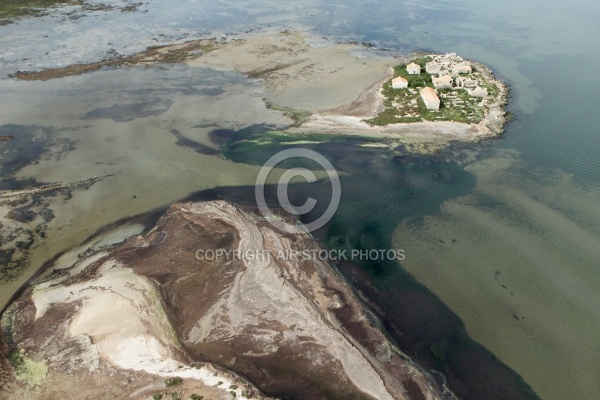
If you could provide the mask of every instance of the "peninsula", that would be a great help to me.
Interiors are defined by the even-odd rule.
[[[265,399],[269,396],[306,399],[349,398],[403,400],[454,398],[450,393],[394,348],[385,336],[377,329],[353,291],[331,267],[318,259],[277,258],[279,252],[319,250],[319,245],[293,221],[280,217],[286,224],[285,232],[277,229],[252,210],[239,208],[223,201],[174,204],[149,232],[112,245],[119,232],[106,232],[56,259],[2,314],[2,340],[7,357],[0,357],[0,381],[4,399],[36,398],[227,399],[244,398]],[[228,260],[197,256],[219,251],[262,254],[266,257],[233,257]]]

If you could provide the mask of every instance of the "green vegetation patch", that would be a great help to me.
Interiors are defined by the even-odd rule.
[[[293,120],[294,122],[293,126],[295,127],[299,126],[309,118],[312,114],[311,112],[302,110],[296,110],[292,108],[283,106],[276,105],[265,100],[266,109],[270,109],[283,112],[283,115]]]
[[[62,5],[81,5],[82,3],[78,1],[54,0],[0,0],[0,25],[10,23],[10,21],[5,21],[11,18],[17,18],[25,16],[38,16],[46,14],[45,9]]]
[[[39,385],[44,381],[48,372],[48,368],[44,363],[40,362],[36,362],[24,356],[20,356],[22,362],[21,367],[17,370],[15,370],[16,378],[31,387]]]
[[[2,316],[0,324],[2,329],[2,335],[6,342],[6,345],[11,349],[8,355],[8,360],[14,372],[15,378],[31,387],[41,384],[45,379],[48,372],[47,366],[42,362],[36,362],[27,357],[14,343],[14,332],[18,317],[13,305],[6,310]]]
[[[165,380],[165,385],[168,387],[179,385],[183,382],[183,379],[179,377],[173,377]]]

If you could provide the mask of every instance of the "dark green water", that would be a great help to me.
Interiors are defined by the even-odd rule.
[[[600,51],[597,44],[600,34],[599,3],[588,1],[571,3],[509,0],[489,3],[471,1],[413,2],[408,3],[382,2],[360,6],[342,20],[340,11],[331,14],[330,26],[321,29],[339,34],[357,35],[388,47],[404,49],[428,49],[435,52],[455,51],[468,58],[484,62],[511,85],[512,98],[509,108],[516,116],[501,139],[463,152],[476,159],[462,158],[461,165],[475,183],[467,193],[443,202],[438,210],[417,209],[395,231],[393,244],[405,248],[408,257],[402,266],[408,273],[438,296],[464,323],[469,334],[522,376],[539,396],[546,399],[596,399],[600,390],[600,314],[600,257],[597,244],[600,240],[600,132],[597,121],[600,86]],[[376,284],[384,299],[393,298],[403,284],[387,276]],[[400,315],[404,310],[399,305],[395,312]]]
[[[516,378],[510,385],[482,365],[481,354],[491,353],[520,376],[541,399],[595,399],[600,389],[600,336],[596,333],[600,322],[600,255],[597,250],[600,237],[600,132],[597,126],[600,56],[596,43],[600,33],[598,5],[583,1],[574,6],[536,2],[481,3],[448,1],[440,3],[405,3],[379,2],[343,11],[335,5],[316,24],[322,32],[373,41],[384,47],[409,50],[453,51],[488,65],[512,87],[509,109],[515,116],[502,138],[474,146],[457,146],[440,159],[393,161],[381,155],[375,163],[364,163],[343,180],[343,202],[331,226],[320,238],[329,246],[387,246],[405,249],[407,256],[400,271],[398,264],[341,266],[347,277],[379,304],[385,304],[390,332],[399,331],[394,337],[422,360],[445,371],[453,388],[465,398],[519,398],[500,389],[523,387]],[[347,151],[351,160],[361,160],[354,151],[338,149],[326,152],[333,163],[344,170],[341,154]],[[489,351],[479,353],[471,338]],[[408,340],[410,330],[423,340]],[[464,339],[465,329],[471,339]]]
[[[339,209],[329,224],[315,234],[329,249],[346,250],[349,255],[352,250],[400,249],[394,247],[392,238],[397,225],[408,219],[438,213],[441,205],[446,201],[469,193],[475,186],[475,177],[452,159],[455,152],[450,150],[435,157],[393,153],[387,150],[372,151],[360,147],[361,139],[338,139],[332,142],[315,145],[305,146],[327,157],[341,174],[342,197]],[[395,259],[384,259],[339,261],[336,265],[352,285],[383,312],[380,316],[389,335],[399,344],[400,348],[428,367],[443,372],[454,390],[464,399],[494,398],[499,399],[525,399],[537,397],[524,381],[479,344],[473,341],[465,331],[462,321],[431,292],[400,267]],[[318,199],[317,207],[310,213],[300,218],[306,224],[317,218],[324,212],[331,194],[331,186],[326,184],[292,184],[289,190],[290,202],[301,205],[309,196]],[[200,198],[224,197],[234,201],[254,206],[254,187],[225,187],[201,193]],[[263,145],[254,151],[226,152],[229,157],[240,162],[261,165],[274,153],[289,147],[276,145],[267,147]],[[276,188],[270,185],[265,191],[268,203],[273,207],[278,207]],[[248,139],[253,133],[260,136],[260,129],[256,127],[231,136]],[[295,164],[290,160],[281,167],[289,168],[298,167],[317,168],[306,162]],[[229,149],[236,149],[235,144],[230,144]]]

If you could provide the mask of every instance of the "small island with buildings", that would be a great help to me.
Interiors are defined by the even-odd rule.
[[[484,118],[487,105],[496,102],[501,89],[491,73],[481,66],[476,66],[454,53],[447,53],[443,55],[429,55],[411,60],[411,62],[394,68],[394,77],[384,84],[382,88],[384,109],[374,117],[365,120],[370,126],[383,126],[391,124],[430,121],[452,121],[466,123],[478,123]]]
[[[442,54],[420,54],[387,68],[382,78],[373,84],[352,102],[347,105],[326,110],[319,110],[286,131],[290,133],[321,133],[363,135],[414,143],[424,140],[438,140],[445,142],[457,140],[466,141],[477,141],[502,135],[507,118],[505,108],[508,98],[508,86],[496,78],[491,70],[483,64],[467,60],[453,52]]]

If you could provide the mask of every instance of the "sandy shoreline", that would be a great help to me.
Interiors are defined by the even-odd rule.
[[[479,132],[473,125],[469,124],[449,121],[437,122],[428,121],[411,123],[393,124],[383,127],[373,127],[364,122],[362,118],[354,116],[338,115],[317,114],[312,116],[303,124],[299,127],[290,129],[290,131],[299,132],[323,133],[357,135],[366,135],[384,138],[400,139],[403,138],[417,138],[434,137],[452,140],[467,140],[474,139]]]

